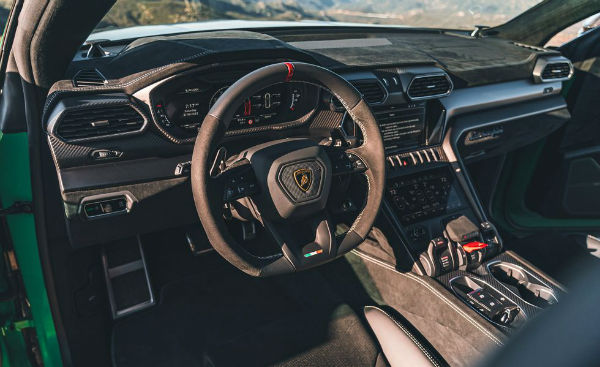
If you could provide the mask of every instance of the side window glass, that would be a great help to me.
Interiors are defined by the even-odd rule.
[[[600,13],[597,14],[572,25],[566,28],[557,34],[549,40],[545,47],[558,47],[595,28],[600,26]]]

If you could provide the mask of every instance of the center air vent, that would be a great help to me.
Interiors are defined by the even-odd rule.
[[[378,81],[372,80],[374,81],[355,81],[351,82],[362,95],[365,101],[370,104],[382,103],[385,98],[385,91],[382,86]]]
[[[452,89],[452,84],[447,74],[443,73],[438,73],[440,74],[418,75],[414,76],[409,85],[407,92],[408,96],[413,100],[441,97],[449,94]]]
[[[111,105],[106,105],[90,107],[79,109],[64,110],[60,114],[51,124],[51,132],[59,138],[65,141],[83,141],[140,132],[146,126],[146,120],[142,114],[130,104],[115,104]]]
[[[362,95],[364,100],[369,104],[378,104],[384,102],[386,96],[386,92],[382,85],[376,80],[372,79],[373,80],[351,80],[350,82]],[[344,108],[337,98],[331,98],[330,102],[336,110],[340,111],[344,111]]]
[[[533,73],[534,81],[539,82],[551,82],[569,80],[573,73],[573,67],[571,63],[567,58],[560,56],[555,56],[557,57],[543,58],[538,59],[534,68]]]
[[[73,83],[75,87],[97,86],[101,86],[107,83],[106,78],[96,69],[85,69],[78,72],[73,79]]]

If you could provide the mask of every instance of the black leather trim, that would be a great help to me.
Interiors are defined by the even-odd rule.
[[[409,322],[391,308],[374,306],[366,306],[364,310],[365,316],[369,324],[377,338],[387,360],[392,367],[403,366],[446,366],[448,365],[435,349],[431,346]]]

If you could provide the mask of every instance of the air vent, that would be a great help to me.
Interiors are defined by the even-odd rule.
[[[550,63],[546,65],[541,74],[541,78],[545,80],[567,78],[571,71],[571,65],[566,62],[556,62],[554,63]]]
[[[94,69],[84,69],[86,70],[81,70],[75,75],[73,79],[73,83],[75,87],[100,86],[101,86],[107,83],[106,79],[98,70]]]
[[[452,84],[448,76],[444,72],[439,74],[423,75],[414,76],[410,83],[407,92],[408,96],[413,100],[432,98],[444,96],[450,93],[452,89]]]
[[[382,103],[385,98],[385,91],[379,82],[375,81],[354,81],[350,83],[352,83],[363,96],[364,99],[367,103],[372,104]]]
[[[118,105],[107,105],[82,109],[70,110],[65,111],[61,117],[57,122],[53,130],[56,135],[63,140],[68,141],[74,141],[91,140],[106,137],[135,133],[140,131],[144,128],[146,120],[132,105],[124,104]]]
[[[369,104],[378,104],[384,102],[386,96],[386,92],[382,85],[376,80],[373,79],[369,80],[355,80],[350,82],[362,95],[364,100]],[[344,111],[344,108],[337,98],[331,98],[330,102],[336,110],[340,111]]]
[[[560,56],[554,56],[556,57],[540,58],[538,59],[534,67],[533,74],[534,81],[538,83],[562,81],[570,79],[573,73],[573,67],[571,63],[567,58]]]

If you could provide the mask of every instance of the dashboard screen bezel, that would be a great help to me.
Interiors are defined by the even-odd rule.
[[[203,99],[206,109],[204,115],[208,112],[210,100],[216,91],[231,84],[248,73],[264,65],[257,65],[253,67],[246,65],[233,65],[228,67],[223,66],[216,68],[203,68],[191,70],[164,80],[153,87],[149,93],[150,110],[154,124],[169,140],[178,144],[195,142],[196,135],[195,131],[187,131],[176,124],[164,121],[164,114],[159,110],[158,105],[164,106],[166,97],[173,94],[187,84],[194,83],[203,88],[206,94]],[[277,120],[267,124],[258,124],[254,126],[245,128],[232,124],[231,128],[227,131],[226,136],[234,136],[291,127],[299,126],[309,122],[311,117],[316,113],[322,89],[309,83],[297,82],[291,82],[282,84],[289,90],[295,85],[300,85],[303,89],[301,101],[298,110],[291,114],[281,114]]]

